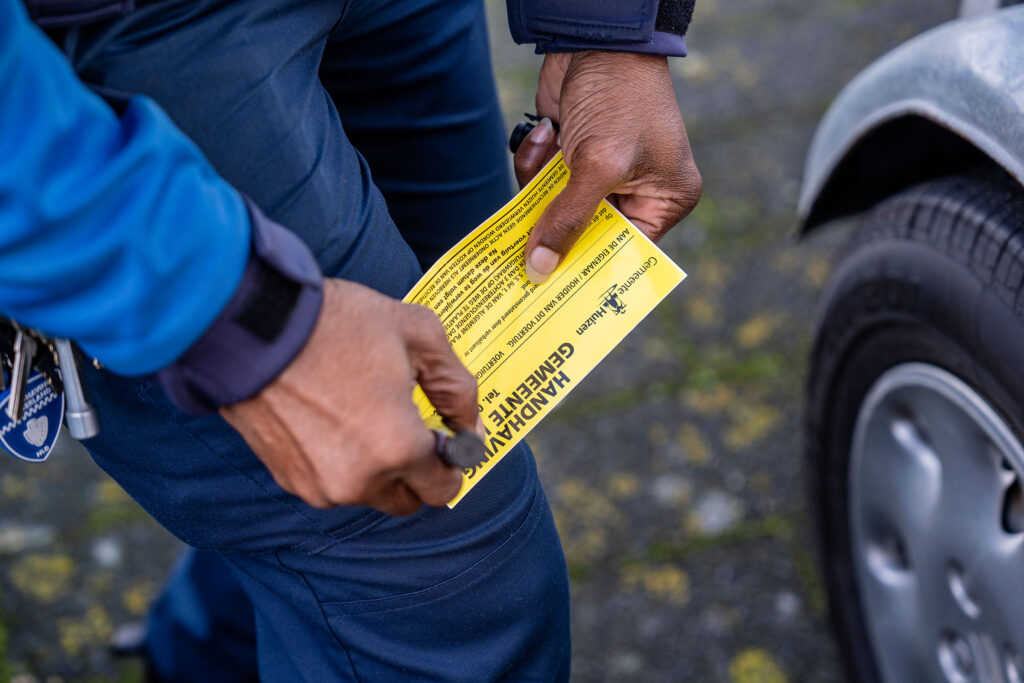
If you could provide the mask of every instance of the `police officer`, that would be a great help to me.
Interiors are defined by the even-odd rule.
[[[453,428],[474,429],[477,419],[475,384],[451,351],[434,315],[397,302],[436,256],[507,199],[502,126],[491,74],[480,0],[193,0],[32,2],[32,14],[64,49],[67,59],[35,28],[17,0],[0,2],[0,311],[28,325],[75,340],[110,371],[89,371],[87,380],[103,416],[104,432],[86,444],[95,460],[169,530],[200,551],[186,559],[152,613],[147,651],[158,677],[170,680],[301,680],[565,680],[569,666],[568,588],[564,559],[529,449],[519,446],[454,510],[439,508],[458,490],[459,472],[441,463],[409,397],[417,382]],[[517,174],[525,178],[560,144],[573,174],[569,185],[545,213],[527,245],[528,274],[546,280],[606,194],[651,237],[659,238],[695,205],[701,188],[668,74],[666,56],[685,54],[684,34],[693,4],[683,0],[595,1],[509,0],[509,20],[516,41],[536,43],[545,56],[537,94],[538,113],[546,117],[517,155]]]

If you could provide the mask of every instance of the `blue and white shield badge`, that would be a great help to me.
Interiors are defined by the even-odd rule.
[[[48,457],[54,448],[59,435],[64,413],[64,396],[55,392],[40,372],[35,372],[27,381],[22,419],[16,423],[7,416],[7,406],[10,396],[10,387],[0,394],[0,444],[11,454],[20,459],[30,462],[42,462]]]

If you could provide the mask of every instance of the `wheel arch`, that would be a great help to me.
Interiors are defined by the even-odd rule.
[[[950,22],[905,43],[869,66],[842,91],[821,121],[808,154],[798,209],[800,235],[807,234],[828,221],[863,211],[894,193],[928,179],[980,166],[997,169],[1024,186],[1024,53],[1024,7],[1014,7],[978,17]]]

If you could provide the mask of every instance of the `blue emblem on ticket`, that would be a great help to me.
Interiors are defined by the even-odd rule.
[[[29,378],[26,385],[22,419],[16,423],[7,416],[7,406],[10,396],[10,387],[0,394],[0,444],[11,454],[20,459],[30,462],[42,462],[50,455],[57,441],[64,414],[64,396],[57,394],[45,379],[41,373],[35,372]]]

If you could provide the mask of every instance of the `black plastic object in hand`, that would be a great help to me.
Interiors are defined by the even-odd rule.
[[[510,135],[509,144],[510,151],[514,154],[531,131],[535,128],[535,124],[525,121],[520,121],[515,127]]]
[[[519,122],[512,131],[509,141],[509,149],[514,155],[522,143],[529,134],[543,118],[535,114],[523,113],[528,120]],[[554,130],[558,133],[559,129],[558,123],[553,123]]]
[[[461,468],[474,468],[484,460],[485,454],[484,443],[479,435],[471,431],[463,431],[452,436],[440,431],[435,431],[437,455],[448,465]]]

